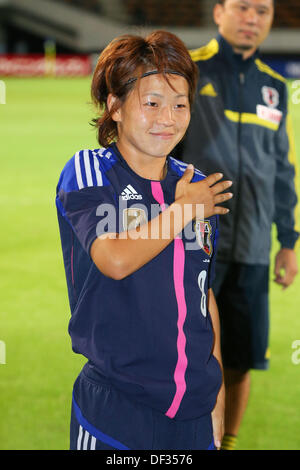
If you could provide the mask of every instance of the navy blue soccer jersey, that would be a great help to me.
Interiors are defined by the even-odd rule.
[[[187,165],[171,157],[167,159],[167,176],[161,181],[153,181],[140,177],[128,165],[119,152],[115,143],[107,149],[79,151],[68,161],[61,174],[57,188],[56,202],[71,313],[69,328],[73,350],[87,358],[107,383],[130,395],[134,399],[163,413],[170,418],[181,420],[197,418],[213,410],[222,379],[219,363],[212,354],[214,338],[211,319],[207,306],[207,293],[212,284],[218,231],[216,215],[205,220],[193,220],[161,253],[135,272],[121,280],[114,280],[102,274],[90,258],[90,249],[94,239],[107,232],[118,233],[138,226],[156,216],[175,200],[176,184],[183,174]],[[205,177],[199,170],[194,171],[193,183]]]

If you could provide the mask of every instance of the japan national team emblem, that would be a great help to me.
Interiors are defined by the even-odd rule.
[[[212,235],[212,230],[211,225],[209,221],[205,220],[196,219],[194,223],[194,231],[195,231],[198,243],[208,256],[211,256],[213,250],[211,237]]]
[[[125,231],[133,230],[147,222],[146,214],[144,210],[140,208],[135,208],[134,207],[130,208],[124,209],[123,214],[123,226]]]
[[[278,106],[279,102],[279,94],[277,90],[275,88],[264,86],[262,89],[262,93],[264,102],[266,103],[268,107],[272,108],[276,108]]]

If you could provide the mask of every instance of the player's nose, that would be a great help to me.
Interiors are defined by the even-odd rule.
[[[170,105],[165,105],[161,107],[157,117],[157,122],[160,124],[167,125],[165,126],[173,125],[174,123],[174,114],[173,107]]]

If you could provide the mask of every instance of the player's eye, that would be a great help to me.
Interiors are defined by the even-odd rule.
[[[179,103],[175,105],[175,108],[178,109],[183,109],[187,108],[187,105],[183,103]]]
[[[149,100],[145,102],[145,106],[152,107],[157,107],[158,105],[158,103],[154,101],[150,100]]]

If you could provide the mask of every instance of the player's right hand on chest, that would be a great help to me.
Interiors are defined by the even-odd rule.
[[[212,174],[200,181],[193,183],[191,182],[194,174],[194,169],[193,165],[188,165],[182,177],[178,182],[176,187],[175,200],[176,201],[180,199],[184,204],[191,204],[193,207],[193,212],[195,216],[200,216],[209,217],[218,214],[223,215],[228,213],[229,209],[218,205],[232,198],[233,194],[230,192],[224,192],[232,185],[232,181],[220,181],[223,177],[223,173],[216,173]]]

